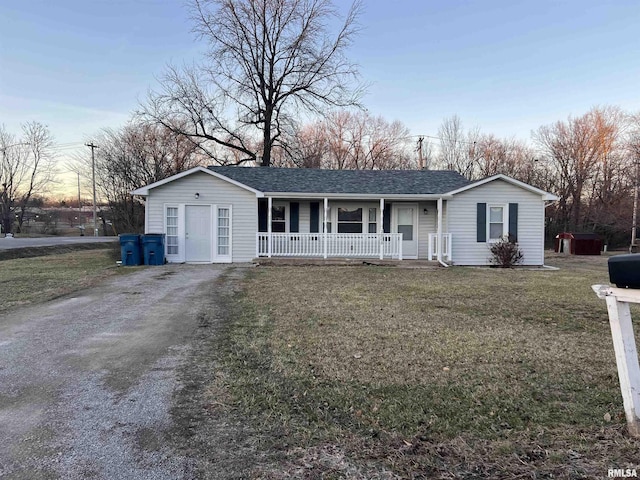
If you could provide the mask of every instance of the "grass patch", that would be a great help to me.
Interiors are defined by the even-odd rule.
[[[115,266],[114,253],[112,247],[98,250],[84,250],[61,254],[39,257],[5,260],[0,263],[0,289],[3,295],[3,300],[0,304],[0,313],[4,313],[15,307],[41,302],[91,286],[105,278],[123,271]]]
[[[551,256],[547,263],[561,267],[561,271],[506,270],[456,267],[431,271],[378,267],[290,267],[257,269],[248,277],[218,346],[225,373],[223,378],[233,406],[264,434],[264,448],[284,454],[283,462],[258,472],[265,478],[283,478],[287,475],[334,478],[505,478],[525,475],[529,478],[589,478],[606,476],[608,468],[636,467],[639,442],[625,437],[622,405],[605,304],[596,298],[589,285],[607,282],[606,257],[588,258]]]
[[[51,255],[57,255],[85,250],[110,250],[114,256],[114,261],[120,259],[120,246],[118,242],[109,243],[101,242],[93,243],[81,243],[62,245],[29,247],[5,249],[0,250],[0,261],[15,259],[26,258],[39,257]]]

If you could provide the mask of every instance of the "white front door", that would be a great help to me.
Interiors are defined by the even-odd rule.
[[[402,252],[403,258],[417,258],[418,250],[417,227],[417,204],[393,204],[393,210],[392,214],[393,222],[393,229],[394,233],[403,233]]]
[[[187,205],[185,208],[185,262],[211,262],[212,240],[211,215],[211,206],[207,205]]]

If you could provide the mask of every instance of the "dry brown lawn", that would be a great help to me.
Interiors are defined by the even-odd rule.
[[[125,272],[127,269],[116,267],[114,248],[107,248],[88,250],[78,250],[67,253],[51,254],[51,249],[47,250],[47,256],[41,256],[26,258],[16,258],[0,262],[0,290],[2,294],[2,302],[0,302],[0,314],[8,311],[13,308],[29,304],[43,302],[93,285],[109,276]],[[62,247],[59,251],[66,251]]]
[[[385,267],[276,267],[256,269],[248,278],[233,307],[234,313],[219,343],[223,375],[218,376],[229,396],[228,406],[248,419],[264,437],[264,449],[279,452],[278,460],[256,472],[257,477],[280,478],[606,478],[608,468],[640,468],[639,442],[627,437],[605,304],[592,293],[590,285],[607,282],[606,257],[565,257],[550,255],[547,262],[561,270],[498,269],[457,267],[426,270]],[[634,318],[640,318],[640,310],[633,308]]]

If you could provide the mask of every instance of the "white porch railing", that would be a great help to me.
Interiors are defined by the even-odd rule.
[[[389,258],[402,260],[402,234],[383,234],[331,233],[327,234],[317,233],[270,233],[259,232],[257,236],[257,257],[312,257],[327,258],[334,257]]]
[[[438,234],[430,233],[428,240],[428,258],[430,261],[437,260],[438,242]],[[443,242],[443,246],[442,255],[443,259],[450,262],[451,258],[452,235],[453,234],[449,233],[442,234]]]

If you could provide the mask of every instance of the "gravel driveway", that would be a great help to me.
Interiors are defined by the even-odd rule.
[[[0,315],[0,478],[30,479],[35,478],[173,479],[190,477],[191,462],[174,449],[171,440],[172,419],[170,413],[173,392],[179,387],[176,370],[185,356],[205,309],[211,309],[211,295],[224,268],[216,266],[166,265],[112,278],[100,286],[36,306],[15,310],[6,315]]]

